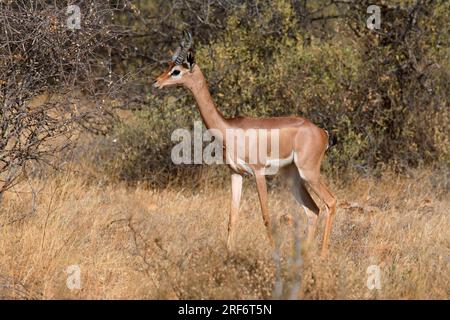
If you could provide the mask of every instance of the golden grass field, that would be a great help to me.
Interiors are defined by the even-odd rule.
[[[119,184],[104,185],[89,183],[83,175],[67,172],[49,175],[44,179],[34,179],[19,184],[5,194],[0,212],[0,297],[5,298],[30,299],[266,299],[272,298],[275,275],[275,268],[262,221],[255,187],[251,179],[246,179],[234,252],[228,253],[226,249],[226,235],[230,192],[228,188],[207,185],[194,192],[183,189],[150,190],[142,187],[129,187]],[[281,240],[281,273],[285,291],[280,298],[287,298],[289,286],[300,276],[298,299],[446,299],[450,297],[449,274],[450,250],[450,201],[448,195],[448,177],[443,173],[419,170],[404,178],[388,173],[380,179],[355,178],[343,187],[336,181],[329,182],[339,200],[329,255],[326,259],[320,259],[318,252],[324,225],[323,213],[315,246],[303,250],[301,268],[293,268],[291,264],[293,236],[292,214],[303,214],[287,190],[270,189],[270,206],[272,217],[281,225],[278,235]],[[368,290],[366,269],[371,265],[378,265],[381,270],[381,290]],[[67,267],[78,264],[81,272],[81,289],[69,290],[66,285]]]

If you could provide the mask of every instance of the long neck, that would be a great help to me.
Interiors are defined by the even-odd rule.
[[[227,122],[220,111],[216,107],[213,101],[210,93],[208,87],[206,80],[198,66],[195,66],[195,76],[192,82],[187,86],[191,91],[195,98],[202,118],[205,124],[208,129],[217,129],[223,132],[228,127]]]

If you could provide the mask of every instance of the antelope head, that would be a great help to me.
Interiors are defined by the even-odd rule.
[[[190,32],[184,31],[182,39],[179,46],[173,55],[169,64],[168,69],[161,74],[156,80],[153,86],[157,88],[162,88],[166,86],[183,85],[190,78],[194,70],[195,62],[194,55],[191,47],[193,43],[192,36]]]

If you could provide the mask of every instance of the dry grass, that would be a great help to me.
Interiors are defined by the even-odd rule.
[[[247,298],[266,299],[272,296],[275,268],[265,235],[254,186],[246,182],[234,253],[228,254],[225,246],[229,190],[207,187],[195,194],[174,190],[150,190],[114,185],[106,186],[87,184],[85,179],[69,173],[43,180],[33,180],[32,185],[38,192],[34,198],[27,183],[21,184],[5,195],[0,213],[0,296],[16,298],[109,299]],[[318,246],[323,228],[323,215],[315,247],[303,250],[299,299],[446,299],[450,298],[448,273],[450,250],[450,233],[449,200],[445,177],[422,171],[407,179],[388,174],[380,180],[358,178],[347,187],[332,186],[340,200],[331,242],[331,251],[326,261],[318,258]],[[290,269],[293,228],[288,217],[301,211],[287,191],[271,190],[270,209],[282,226],[279,233],[282,237],[282,274],[286,288],[294,276]],[[81,267],[81,290],[70,290],[66,287],[67,267],[75,264]],[[368,265],[380,265],[382,290],[369,290],[366,286]]]

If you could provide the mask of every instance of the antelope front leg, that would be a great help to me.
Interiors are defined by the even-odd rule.
[[[274,247],[274,243],[273,240],[269,214],[268,207],[268,201],[266,181],[265,177],[261,172],[255,171],[255,175],[258,192],[261,208],[263,220],[267,230],[269,241],[272,247]]]
[[[242,191],[242,176],[235,173],[231,175],[231,187],[232,191],[231,204],[229,219],[228,228],[228,234],[227,245],[228,251],[231,251],[233,246],[234,234],[235,226],[239,209],[240,200]]]

